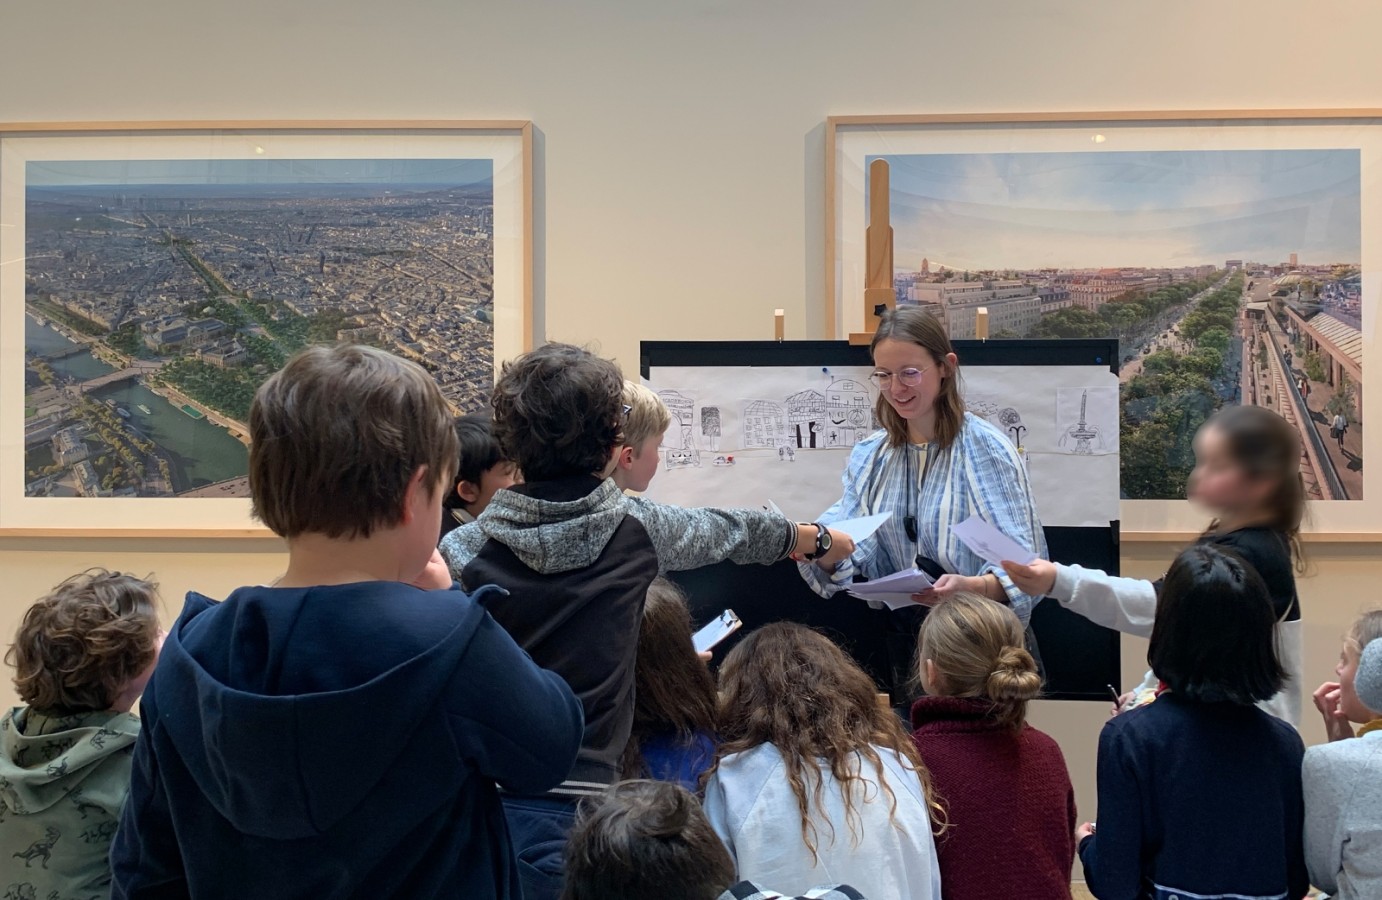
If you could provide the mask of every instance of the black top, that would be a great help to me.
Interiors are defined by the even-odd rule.
[[[1223,533],[1212,533],[1202,536],[1196,543],[1200,545],[1207,544],[1233,551],[1256,570],[1268,589],[1277,619],[1281,621],[1298,621],[1301,617],[1299,600],[1296,587],[1290,541],[1283,532],[1263,526],[1254,526]],[[1154,585],[1159,596],[1163,580],[1158,580]]]

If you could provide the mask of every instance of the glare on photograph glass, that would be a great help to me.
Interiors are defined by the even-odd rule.
[[[487,159],[148,160],[30,162],[25,173],[25,495],[32,497],[246,497],[247,416],[255,389],[289,357],[308,343],[350,341],[368,343],[415,360],[431,372],[458,411],[485,407],[493,379],[493,162]]]
[[[945,321],[953,339],[975,338],[975,310],[987,307],[991,338],[1118,338],[1121,348],[1121,456],[1123,497],[1131,499],[1181,499],[1194,461],[1192,438],[1201,422],[1223,405],[1252,404],[1272,408],[1297,426],[1307,447],[1302,470],[1314,499],[1355,500],[1362,498],[1361,194],[1359,153],[1354,149],[918,154],[884,156],[890,169],[898,302],[923,306]]]

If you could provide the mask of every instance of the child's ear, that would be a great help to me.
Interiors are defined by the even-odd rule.
[[[923,682],[928,694],[936,694],[942,690],[940,674],[933,660],[928,658],[923,661]]]
[[[456,495],[465,503],[474,503],[479,499],[480,493],[479,485],[467,480],[460,480],[456,486]]]
[[[624,446],[619,452],[617,460],[617,466],[621,468],[627,469],[631,468],[634,457],[634,448],[631,446]]]
[[[412,475],[405,489],[400,519],[400,523],[405,525],[410,523],[415,515],[429,504],[435,492],[442,490],[440,486],[432,484],[427,466],[420,466]]]

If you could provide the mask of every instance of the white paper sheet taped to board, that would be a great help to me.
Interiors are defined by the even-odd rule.
[[[646,382],[667,401],[674,418],[662,445],[663,463],[647,494],[654,500],[688,506],[760,507],[769,496],[791,517],[810,522],[841,496],[841,479],[850,449],[878,428],[872,411],[878,393],[869,380],[869,367],[654,367]],[[1062,447],[1061,415],[1073,407],[1078,425],[1078,398],[1087,390],[1086,415],[1111,391],[1116,404],[1117,377],[1103,366],[970,366],[962,369],[961,387],[969,409],[998,427],[1024,456],[1041,520],[1048,525],[1105,527],[1118,517],[1119,473],[1116,406],[1111,427],[1106,417],[1093,419],[1108,440],[1098,453],[1071,452],[1071,442]],[[712,464],[717,458],[733,456],[733,465]]]

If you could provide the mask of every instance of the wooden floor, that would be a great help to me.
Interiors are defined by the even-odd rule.
[[[1083,883],[1075,883],[1072,888],[1072,893],[1074,900],[1094,900],[1093,896],[1087,889]]]

